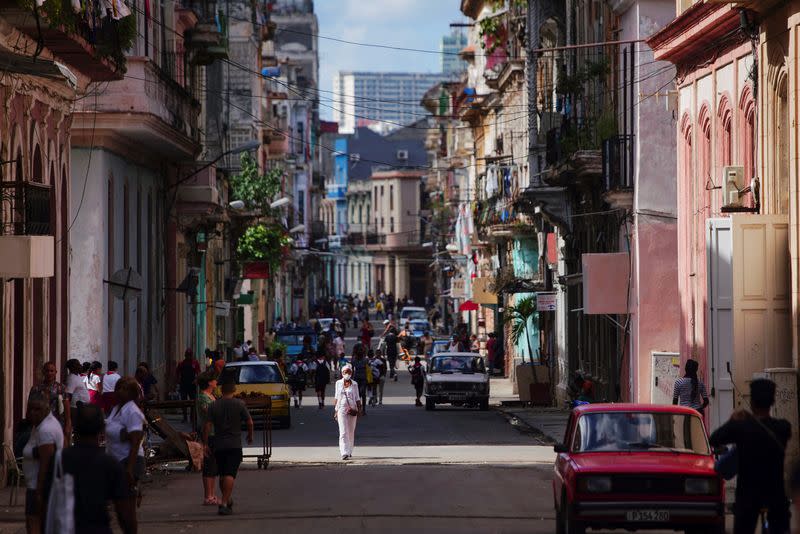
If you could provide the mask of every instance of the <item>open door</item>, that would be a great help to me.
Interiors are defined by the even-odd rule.
[[[732,257],[733,249],[730,218],[707,219],[707,233],[708,317],[708,352],[710,368],[710,428],[715,428],[728,419],[735,406],[734,388],[728,372],[734,373],[733,352],[733,292]]]
[[[788,215],[747,215],[741,214],[732,216],[733,252],[733,280],[735,349],[734,354],[735,367],[734,380],[740,394],[748,394],[747,385],[754,373],[760,373],[769,368],[792,367],[791,282]]]

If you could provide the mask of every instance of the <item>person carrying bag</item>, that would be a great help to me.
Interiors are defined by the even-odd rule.
[[[357,420],[362,408],[358,385],[353,379],[353,367],[347,363],[342,369],[342,378],[336,382],[334,417],[338,424],[339,430],[339,446],[342,460],[347,460],[352,457],[355,431]]]

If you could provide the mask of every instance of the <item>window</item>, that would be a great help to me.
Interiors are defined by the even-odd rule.
[[[380,224],[382,230],[384,227],[384,219],[382,216],[380,219]]]
[[[718,162],[720,167],[723,167],[732,165],[732,113],[729,99],[724,95],[720,101],[718,113],[718,126],[719,130],[718,141]]]
[[[390,186],[389,192],[390,200],[389,198],[390,206],[390,210],[393,210],[394,208],[394,190],[393,186]]]
[[[394,233],[394,217],[390,217],[390,233]]]
[[[383,197],[384,195],[384,187],[382,184],[380,187],[380,196]]]
[[[740,112],[740,118],[742,126],[740,130],[742,137],[740,144],[740,151],[742,155],[742,164],[744,168],[745,176],[745,186],[750,185],[751,181],[754,176],[754,158],[755,140],[754,117],[755,104],[751,90],[748,84],[742,93],[739,104]],[[748,195],[745,200],[746,205],[750,207],[755,207],[755,202],[752,195]]]

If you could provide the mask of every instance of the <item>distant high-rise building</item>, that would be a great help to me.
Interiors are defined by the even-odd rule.
[[[451,34],[443,36],[440,43],[441,61],[441,69],[443,74],[447,76],[458,75],[467,70],[467,63],[457,54],[469,43],[466,34],[458,28],[452,30]]]
[[[430,87],[442,81],[443,73],[407,73],[342,71],[335,75],[333,81],[333,120],[339,123],[341,133],[353,133],[356,127],[373,125],[377,122],[389,127],[400,127],[413,122],[428,114],[420,104],[421,99]]]

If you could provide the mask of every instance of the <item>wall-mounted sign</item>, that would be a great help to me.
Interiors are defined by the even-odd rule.
[[[556,292],[537,292],[536,295],[537,311],[541,312],[544,311],[557,311],[557,296]]]

